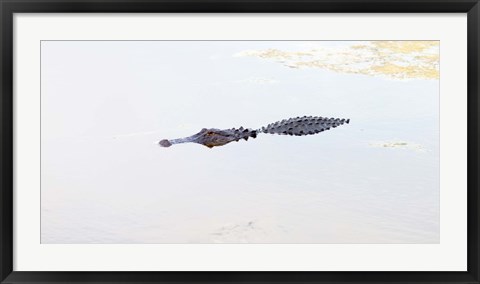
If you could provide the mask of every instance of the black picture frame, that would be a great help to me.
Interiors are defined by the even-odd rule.
[[[478,0],[299,0],[142,0],[0,0],[1,30],[1,74],[0,79],[1,91],[1,144],[0,169],[1,185],[0,206],[1,210],[0,227],[0,252],[1,256],[0,275],[0,283],[179,283],[374,283],[426,283],[480,283],[479,270],[479,199],[478,188],[480,176],[478,172],[479,148],[478,134],[480,129],[478,123],[479,99],[479,18],[480,6]],[[439,13],[468,13],[468,190],[468,270],[464,272],[373,272],[210,272],[35,272],[13,271],[13,146],[13,13],[140,13],[262,13]]]

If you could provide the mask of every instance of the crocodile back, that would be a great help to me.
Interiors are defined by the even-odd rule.
[[[304,117],[299,117],[287,119],[270,124],[257,130],[260,132],[272,134],[289,135],[301,136],[308,135],[316,134],[344,124],[344,123],[348,124],[350,120],[348,119],[330,118],[314,116],[302,116]]]
[[[229,132],[230,136],[234,137],[234,139],[232,140],[238,141],[241,139],[248,140],[248,138],[253,137],[251,138],[256,138],[258,130],[253,130],[249,128],[243,129],[245,128],[241,127],[239,128],[234,128],[227,130],[223,130]]]

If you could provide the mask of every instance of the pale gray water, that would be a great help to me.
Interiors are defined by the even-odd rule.
[[[416,80],[402,81],[363,75],[337,73],[320,69],[294,69],[260,58],[232,56],[244,50],[273,48],[284,49],[301,49],[305,43],[297,42],[42,42],[42,243],[409,243],[439,243],[439,95],[438,80]],[[160,139],[190,136],[203,128],[259,127],[275,121],[301,115],[316,115],[351,119],[351,123],[317,135],[302,137],[278,136],[263,134],[254,139],[211,149],[197,144],[185,144],[162,148],[156,144]],[[334,46],[344,43],[320,42],[316,45]],[[396,148],[387,143],[400,143]]]

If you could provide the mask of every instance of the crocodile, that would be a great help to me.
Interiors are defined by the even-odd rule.
[[[218,146],[222,146],[234,141],[238,141],[242,139],[248,141],[249,138],[256,138],[259,133],[299,136],[313,135],[350,122],[350,119],[329,118],[317,116],[302,116],[283,120],[272,123],[258,129],[253,129],[240,127],[240,128],[223,129],[209,128],[211,129],[204,128],[199,132],[191,136],[177,139],[164,139],[159,142],[160,146],[165,147],[169,147],[174,144],[187,143],[191,142],[201,144],[210,148]]]

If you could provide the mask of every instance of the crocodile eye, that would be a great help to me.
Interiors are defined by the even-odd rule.
[[[209,131],[205,134],[211,136],[211,135],[215,134],[211,131]]]

